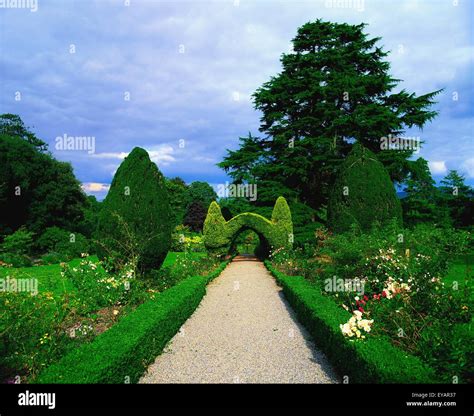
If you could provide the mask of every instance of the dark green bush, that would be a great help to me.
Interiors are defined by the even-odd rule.
[[[90,244],[86,237],[79,233],[73,233],[55,226],[47,228],[44,233],[40,236],[36,242],[37,250],[41,253],[56,253],[61,254],[64,260],[80,257],[84,253],[89,253],[90,249]]]
[[[401,224],[402,220],[402,214],[400,202],[388,173],[382,164],[371,151],[359,144],[355,144],[351,152],[339,168],[334,185],[331,191],[328,204],[328,227],[335,232],[342,232],[350,230],[354,225],[365,231],[369,230],[375,222],[384,225],[389,221],[394,219]]]
[[[114,383],[119,384],[127,382],[133,383],[137,382],[149,364],[160,354],[167,343],[176,333],[182,325],[194,311],[199,304],[206,291],[206,284],[220,274],[227,264],[227,261],[207,276],[193,276],[186,279],[169,289],[159,294],[155,298],[141,305],[135,310],[124,317],[110,329],[96,338],[93,342],[84,345],[65,356],[57,363],[46,369],[35,382],[42,383],[72,383],[76,384],[87,383]]]
[[[170,247],[171,229],[170,212],[167,193],[162,174],[150,159],[147,152],[140,148],[134,148],[132,152],[128,155],[117,170],[99,216],[97,252],[100,258],[131,259],[137,259],[139,271],[144,271],[159,268],[163,262]]]
[[[323,351],[342,376],[349,376],[349,383],[429,383],[436,382],[434,371],[417,358],[395,347],[385,337],[367,338],[361,342],[349,340],[343,336],[339,325],[346,322],[351,315],[339,306],[330,298],[322,294],[319,287],[298,276],[287,276],[274,269],[270,262],[266,261],[265,263],[283,289],[285,296],[296,312],[300,321],[310,332],[319,348]]]

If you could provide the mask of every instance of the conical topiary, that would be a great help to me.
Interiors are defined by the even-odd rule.
[[[171,237],[171,225],[168,198],[163,176],[155,164],[151,161],[147,152],[143,149],[137,147],[128,155],[119,167],[114,177],[100,214],[97,234],[98,240],[97,251],[100,258],[112,257],[123,263],[133,258],[137,260],[139,270],[144,271],[160,268],[170,247]]]
[[[228,242],[227,230],[226,225],[226,221],[222,215],[221,208],[217,202],[213,201],[209,206],[208,213],[204,222],[203,230],[204,242],[210,254],[213,255],[220,256],[226,254],[226,250]]]
[[[330,193],[328,208],[328,227],[335,232],[349,231],[354,224],[364,231],[369,230],[374,222],[384,225],[389,221],[393,219],[401,225],[402,219],[401,205],[397,196],[392,182],[387,171],[374,153],[357,142],[346,159],[339,168],[334,185]]]

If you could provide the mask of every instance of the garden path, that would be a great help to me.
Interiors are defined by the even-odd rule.
[[[197,309],[167,346],[164,351],[148,369],[147,373],[141,378],[140,383],[337,383],[338,379],[326,358],[314,345],[305,329],[298,323],[294,312],[284,298],[281,290],[263,264],[254,258],[236,257],[228,266],[221,275],[208,285],[206,295]]]

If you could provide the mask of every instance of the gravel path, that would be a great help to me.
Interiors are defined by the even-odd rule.
[[[324,355],[315,348],[308,333],[296,320],[295,314],[284,298],[281,290],[262,263],[250,258],[237,257],[207,288],[207,293],[196,311],[185,323],[178,334],[172,339],[164,351],[148,369],[147,373],[141,378],[140,383],[336,383],[338,379]]]

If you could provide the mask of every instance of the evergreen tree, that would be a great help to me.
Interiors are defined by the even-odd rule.
[[[184,218],[186,214],[186,209],[190,202],[189,191],[188,187],[184,181],[180,177],[176,177],[171,179],[165,179],[165,183],[168,194],[170,207],[171,216],[171,220],[174,228],[175,227],[183,223]]]
[[[226,170],[236,182],[257,182],[259,187],[259,203],[270,203],[279,195],[284,195],[289,202],[298,200],[317,210],[326,205],[337,167],[351,150],[354,138],[375,153],[388,170],[392,180],[400,182],[406,178],[411,170],[411,162],[407,159],[414,153],[409,150],[400,151],[382,150],[381,138],[402,135],[406,127],[421,127],[438,113],[430,109],[437,91],[418,96],[404,90],[393,92],[400,81],[389,74],[390,66],[385,59],[387,55],[377,44],[381,38],[369,38],[364,31],[365,24],[354,25],[316,21],[302,26],[293,40],[293,52],[281,55],[282,71],[260,87],[254,95],[255,108],[262,113],[260,130],[266,136],[242,138],[239,150],[229,152],[219,166]]]
[[[385,225],[394,220],[401,225],[401,207],[388,173],[375,154],[363,146],[357,143],[337,172],[336,180],[331,192],[328,207],[328,226],[335,232],[349,231],[354,225],[364,231],[370,230],[373,224]]]
[[[418,158],[414,163],[412,172],[406,182],[406,186],[404,189],[407,195],[403,198],[402,203],[405,224],[409,226],[413,226],[419,223],[432,223],[440,226],[451,225],[447,211],[442,205],[438,204],[439,198],[439,191],[435,186],[435,182],[432,177],[426,160],[422,158]]]
[[[441,180],[440,193],[441,204],[449,210],[449,214],[455,227],[466,227],[474,224],[474,189],[465,184],[465,178],[455,170],[450,170],[443,180]]]
[[[171,243],[171,228],[169,203],[163,176],[155,164],[151,161],[147,152],[143,149],[137,147],[126,157],[119,167],[114,177],[109,191],[103,203],[99,218],[97,252],[101,258],[113,258],[115,266],[119,267],[131,259],[136,260],[139,269],[143,272],[153,269],[158,269],[165,259]]]

